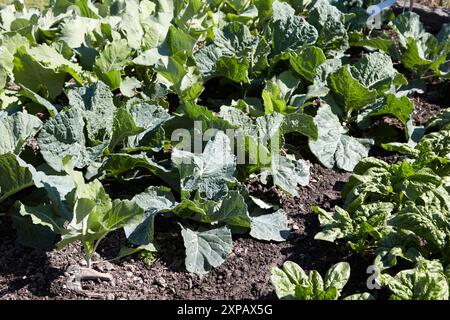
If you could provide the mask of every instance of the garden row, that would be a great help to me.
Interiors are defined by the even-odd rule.
[[[225,1],[129,0],[125,1],[53,0],[45,11],[29,8],[17,1],[0,10],[0,213],[12,218],[18,244],[42,249],[63,247],[80,240],[88,267],[76,269],[82,277],[93,277],[92,258],[102,240],[116,230],[124,230],[130,248],[127,253],[156,252],[155,219],[166,218],[180,224],[185,250],[185,266],[188,272],[203,274],[221,265],[232,251],[234,234],[246,234],[258,240],[280,242],[289,238],[288,219],[278,203],[267,202],[261,194],[250,192],[245,184],[251,179],[295,197],[310,181],[310,162],[304,159],[309,153],[323,166],[354,173],[344,190],[345,206],[330,214],[316,207],[324,228],[315,238],[328,241],[346,241],[357,252],[376,251],[375,265],[382,273],[380,282],[401,298],[449,298],[444,269],[447,264],[450,204],[449,187],[448,113],[433,120],[427,128],[413,125],[411,95],[424,92],[428,81],[449,81],[450,25],[446,23],[436,36],[426,32],[417,15],[408,11],[398,16],[382,15],[389,22],[380,29],[372,29],[366,9],[377,1],[275,1],[271,0]],[[318,273],[311,272],[308,279],[302,270],[289,263],[284,272],[274,271],[282,280],[273,280],[279,297],[318,298],[337,298],[350,272],[347,264],[335,265],[323,283]],[[408,157],[393,165],[367,157],[372,147],[383,145],[386,149],[404,154]],[[414,269],[388,276],[399,258],[409,261]],[[125,182],[139,186],[118,196],[110,192],[111,186]],[[396,292],[399,282],[405,287],[421,282],[417,293]],[[285,143],[291,137],[306,144]],[[395,124],[396,129],[386,124],[386,118]],[[108,279],[109,275],[95,274]]]

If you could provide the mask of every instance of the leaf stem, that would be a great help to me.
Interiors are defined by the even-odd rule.
[[[85,258],[87,265],[88,268],[91,268],[92,264],[92,257],[93,255],[96,251],[101,241],[105,238],[107,234],[103,234],[98,240],[96,240],[92,250],[87,251],[86,249],[85,254]],[[85,244],[85,248],[87,247]]]
[[[437,75],[433,74],[428,74],[430,75],[420,77],[421,80],[424,80],[429,79],[435,77],[437,77]]]

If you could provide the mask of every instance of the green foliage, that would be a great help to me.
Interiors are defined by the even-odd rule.
[[[376,251],[375,266],[381,271],[386,271],[381,275],[382,284],[386,286],[393,292],[392,299],[448,299],[448,288],[442,265],[448,265],[450,256],[450,191],[449,186],[450,166],[449,147],[450,131],[442,130],[424,136],[416,146],[394,143],[383,145],[387,149],[407,154],[408,158],[393,165],[374,158],[366,158],[357,164],[342,194],[345,200],[344,208],[336,207],[334,212],[327,212],[322,209],[314,207],[323,228],[314,238],[333,242],[339,239],[345,239],[350,247],[359,252]],[[391,277],[389,269],[397,265],[399,258],[416,265],[415,269],[402,271]],[[423,261],[430,258],[439,259],[433,262]],[[435,271],[431,264],[441,266]]]
[[[300,266],[295,263],[287,260],[283,265],[282,269],[275,267],[271,270],[272,275],[270,279],[279,299],[312,300],[337,300],[341,295],[343,289],[350,277],[350,265],[346,262],[341,262],[334,265],[328,270],[324,278],[315,270],[310,271],[308,276]],[[367,293],[357,294],[346,297],[345,299],[359,299],[370,300],[374,298]]]

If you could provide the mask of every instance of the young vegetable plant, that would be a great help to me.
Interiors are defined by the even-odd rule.
[[[334,212],[328,212],[316,207],[312,208],[318,215],[323,228],[314,238],[333,242],[339,239],[345,239],[351,248],[360,252],[376,252],[374,263],[382,273],[382,284],[390,288],[393,293],[392,299],[448,299],[448,288],[443,273],[443,267],[449,263],[450,241],[450,195],[449,191],[450,155],[450,130],[443,130],[426,135],[415,147],[407,144],[392,143],[384,145],[386,149],[405,154],[409,157],[395,164],[390,164],[370,157],[358,163],[343,192],[345,203],[344,208],[336,207]],[[387,275],[388,269],[397,265],[400,258],[406,263],[416,265],[415,269],[402,271],[394,277]],[[424,261],[431,258],[438,259],[432,263]]]
[[[401,57],[401,61],[405,67],[413,72],[415,76],[423,79],[432,77],[441,78],[449,78],[449,57],[450,47],[449,43],[450,35],[450,25],[447,23],[442,25],[441,31],[435,36],[425,31],[424,27],[420,20],[420,16],[413,12],[406,12],[396,17],[396,18],[390,25],[398,37],[398,41],[400,45]]]
[[[109,196],[105,191],[98,179],[86,184],[81,173],[74,170],[66,166],[66,170],[73,179],[76,188],[66,197],[73,206],[73,218],[65,228],[61,230],[61,240],[57,245],[58,248],[62,248],[79,239],[83,243],[84,249],[84,254],[88,268],[90,268],[93,255],[101,241],[111,232],[123,227],[128,224],[139,220],[143,216],[143,211],[138,205],[131,201],[125,200],[111,200]]]
[[[272,275],[270,279],[279,299],[312,300],[337,300],[341,295],[342,290],[348,281],[350,274],[350,265],[346,262],[341,262],[334,265],[327,271],[324,280],[317,270],[311,270],[308,276],[303,269],[297,264],[290,261],[286,261],[281,269],[277,267],[272,268]],[[361,294],[355,294],[347,297],[344,299],[355,300],[360,299],[365,300],[374,299],[369,293],[363,293]]]
[[[73,266],[69,268],[68,287],[81,293],[82,292],[81,281],[85,279],[95,279],[112,280],[112,276],[107,273],[101,273],[92,269],[92,258],[101,241],[111,232],[125,226],[130,223],[134,223],[142,219],[143,211],[138,205],[131,201],[127,200],[112,200],[104,189],[100,181],[96,180],[86,183],[81,172],[74,170],[71,162],[67,156],[63,162],[64,169],[71,178],[73,182],[74,189],[66,195],[65,199],[72,212],[72,216],[70,220],[56,219],[43,210],[27,210],[27,214],[31,216],[33,223],[49,227],[53,232],[61,234],[61,239],[57,244],[57,248],[61,249],[78,240],[83,244],[83,252],[87,267]]]
[[[382,283],[389,288],[392,293],[390,297],[391,300],[449,300],[449,286],[448,282],[449,268],[444,269],[441,263],[437,260],[430,261],[428,260],[421,260],[415,268],[401,271],[394,276],[386,274],[382,274],[380,278]]]

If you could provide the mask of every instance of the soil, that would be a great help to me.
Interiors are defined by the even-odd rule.
[[[417,96],[413,98],[413,102],[415,106],[415,109],[412,116],[414,121],[416,125],[425,125],[432,116],[438,113],[442,110],[443,110],[441,106],[426,101],[423,97],[419,96]]]

